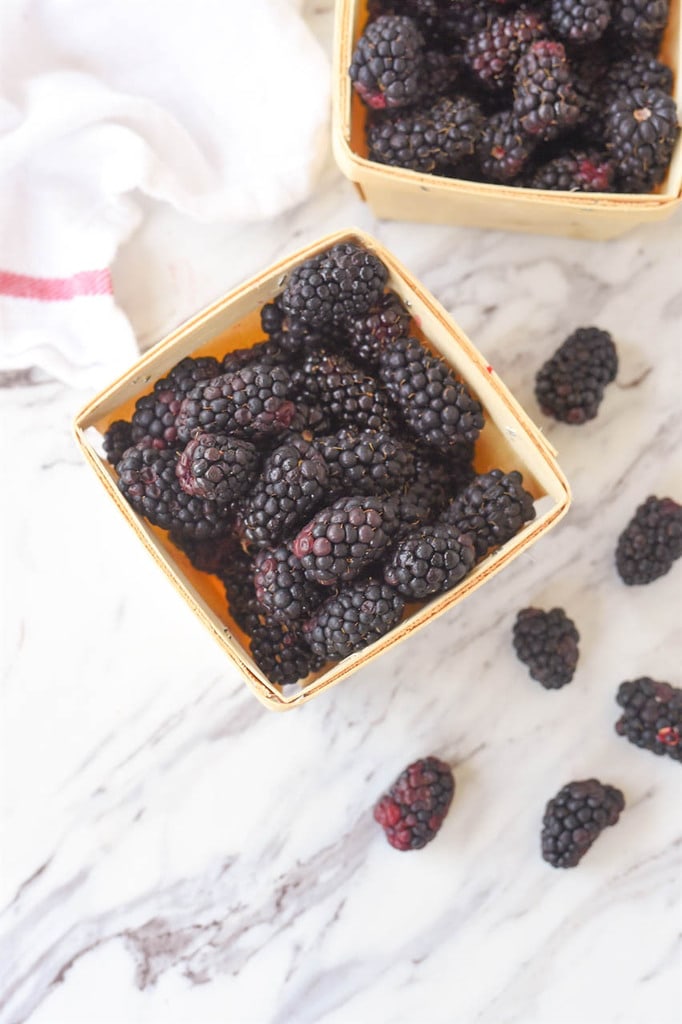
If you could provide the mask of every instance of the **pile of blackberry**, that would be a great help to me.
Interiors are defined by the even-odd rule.
[[[397,295],[386,288],[387,268],[371,251],[347,241],[295,266],[280,294],[260,311],[265,337],[222,357],[186,358],[137,403],[130,421],[115,420],[104,438],[105,455],[115,467],[121,493],[138,513],[163,530],[198,570],[217,576],[224,585],[231,619],[249,637],[252,655],[270,681],[279,686],[293,685],[330,660],[340,660],[380,638],[401,620],[407,601],[426,600],[457,585],[481,557],[508,540],[534,516],[533,500],[518,473],[495,470],[478,477],[474,467],[477,440],[484,424],[482,406],[447,365],[415,336],[416,326]]]
[[[352,85],[367,108],[367,153],[371,161],[423,173],[544,190],[649,193],[664,180],[678,131],[677,111],[672,96],[672,70],[657,57],[668,18],[668,0],[527,0],[523,3],[453,3],[440,0],[374,0],[369,6],[369,20],[356,45],[349,70]]]

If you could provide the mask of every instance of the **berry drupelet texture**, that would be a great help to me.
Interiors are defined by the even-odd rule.
[[[255,662],[271,682],[282,686],[293,685],[321,667],[322,663],[313,653],[307,644],[296,631],[292,630],[285,624],[266,615],[261,617],[253,623],[250,630],[250,650]]]
[[[381,355],[379,374],[390,396],[399,408],[403,421],[410,430],[425,443],[442,451],[462,442],[475,442],[483,426],[482,406],[469,392],[464,384],[457,380],[445,362],[428,351],[416,338],[401,338]]]
[[[239,627],[249,634],[258,622],[262,610],[257,600],[254,587],[254,563],[248,553],[243,550],[236,537],[232,535],[233,548],[229,556],[223,558],[217,574],[224,587],[230,614]]]
[[[319,350],[309,354],[293,376],[294,388],[298,395],[304,395],[322,408],[337,426],[351,426],[362,429],[382,431],[391,425],[393,415],[386,392],[379,382],[365,370],[355,365],[343,355],[323,350]]]
[[[395,292],[389,290],[379,298],[378,302],[364,315],[350,320],[348,324],[348,346],[353,355],[364,363],[374,366],[378,365],[381,352],[387,345],[408,334],[410,325],[410,315]]]
[[[646,585],[667,574],[675,562],[682,554],[682,506],[669,497],[660,498],[650,495],[637,509],[634,516],[619,537],[616,549],[616,567],[623,582],[628,585]]]
[[[386,432],[344,428],[333,435],[318,438],[316,443],[324,455],[330,473],[330,491],[340,494],[369,495],[387,494],[399,490],[415,479],[415,457],[410,447]]]
[[[601,38],[611,19],[611,0],[551,0],[550,9],[550,22],[553,29],[567,42],[580,44],[591,43]]]
[[[132,427],[130,422],[125,420],[116,420],[109,427],[103,436],[103,447],[108,462],[115,466],[121,459],[126,450],[133,445],[132,434]]]
[[[374,818],[382,827],[391,846],[401,851],[420,849],[435,838],[451,805],[455,789],[455,780],[450,766],[436,757],[430,756],[410,764],[399,776],[390,788],[380,799],[374,809]]]
[[[254,588],[257,601],[263,610],[277,620],[291,625],[302,624],[328,594],[307,578],[297,557],[285,545],[272,549],[265,549],[258,552],[254,560]]]
[[[659,89],[668,94],[672,93],[673,83],[673,74],[672,69],[651,55],[634,53],[610,65],[606,71],[603,83],[604,95],[613,101],[623,94],[632,92],[637,89],[650,88]]]
[[[575,781],[565,785],[553,799],[548,802],[542,824],[541,845],[543,858],[555,868],[575,867],[605,828],[616,823],[625,805],[623,794],[618,788],[602,784],[596,778],[583,781]]]
[[[291,536],[309,517],[315,510],[325,503],[329,485],[329,471],[323,455],[316,445],[301,437],[291,436],[265,459],[260,475],[245,500],[240,511],[240,527],[247,541],[254,546],[271,546]]]
[[[473,155],[482,120],[481,108],[473,99],[463,96],[441,98],[427,106],[376,120],[368,128],[368,142],[370,159],[380,163],[425,173],[441,173],[448,169],[457,167],[464,159]]]
[[[623,711],[615,726],[616,732],[637,746],[660,756],[667,756],[682,764],[682,689],[674,687],[665,682],[657,682],[647,676],[638,679],[621,683],[618,689],[616,699]]]
[[[501,469],[494,469],[488,473],[478,476],[455,497],[441,514],[440,520],[452,527],[457,535],[470,534],[475,548],[477,558],[483,557],[491,549],[507,542],[528,522],[536,518],[532,495],[524,489],[522,475],[517,471],[506,474]]]
[[[491,116],[484,122],[476,148],[476,155],[484,178],[494,182],[510,182],[517,178],[528,162],[536,147],[536,141],[524,132],[512,111],[502,111]]]
[[[415,450],[415,479],[405,487],[405,494],[416,504],[427,508],[432,518],[461,490],[475,477],[473,462],[474,445],[466,442],[452,447],[445,456],[418,445]]]
[[[612,25],[614,32],[630,46],[645,46],[658,43],[669,18],[669,0],[612,0]]]
[[[349,72],[353,86],[364,102],[373,109],[380,110],[413,104],[422,93],[425,69],[425,40],[415,21],[409,17],[388,15],[382,15],[368,25],[356,46],[353,54]]]
[[[335,585],[357,575],[383,555],[399,529],[397,506],[389,499],[353,496],[341,499],[317,513],[292,541],[291,550],[299,559],[308,579],[325,586]]]
[[[287,430],[290,426],[295,413],[295,406],[289,398],[291,383],[289,372],[282,366],[255,363],[247,365],[232,373],[221,375],[195,387],[183,402],[176,421],[178,437],[186,444],[197,429],[207,433],[226,433],[249,440],[254,440]]]
[[[529,186],[539,189],[588,192],[610,192],[614,190],[614,165],[608,157],[595,151],[578,151],[570,150],[539,167],[532,176]]]
[[[518,657],[528,668],[531,676],[547,689],[558,689],[570,683],[574,675],[579,655],[578,643],[579,634],[572,620],[567,617],[563,609],[555,608],[548,612],[534,608],[525,608],[518,613],[513,630],[513,645]]]
[[[377,579],[363,577],[340,586],[338,590],[324,602],[304,626],[303,634],[314,654],[322,660],[340,660],[378,640],[398,624],[403,614],[404,601],[394,588]]]
[[[581,114],[580,101],[574,89],[572,75],[563,44],[549,40],[541,40],[532,44],[519,60],[515,71],[513,111],[523,130],[531,136],[546,141],[554,139],[577,123]]]
[[[182,448],[182,440],[179,436],[176,423],[184,398],[201,382],[207,381],[220,373],[220,366],[214,357],[191,358],[186,356],[166,377],[157,381],[151,394],[144,396],[137,401],[131,422],[133,443],[146,440],[157,448]]]
[[[578,425],[596,417],[604,395],[604,389],[616,376],[618,365],[616,349],[610,334],[595,327],[578,328],[571,334],[548,361],[541,367],[536,376],[535,389],[536,398],[543,412],[562,422]]]
[[[605,117],[605,136],[607,149],[617,167],[618,179],[622,190],[636,193],[647,192],[664,180],[671,159],[678,129],[677,109],[673,98],[660,89],[645,87],[621,94],[608,107]]]
[[[249,442],[223,434],[197,433],[187,444],[180,455],[176,467],[176,473],[182,489],[189,495],[216,501],[224,505],[232,504],[249,490],[257,476],[260,459],[257,449]]]
[[[387,583],[395,587],[405,598],[421,600],[450,589],[463,579],[473,566],[476,558],[473,542],[468,535],[460,537],[447,524],[438,523],[433,525],[425,525],[399,542],[393,550],[384,567],[384,577]]]
[[[325,328],[329,325],[343,325],[353,319],[366,315],[379,302],[387,281],[387,269],[374,254],[352,242],[343,242],[303,262],[291,272],[282,296],[282,307],[292,321],[301,321],[312,327]]]
[[[532,43],[547,35],[547,27],[535,12],[524,9],[520,9],[507,16],[497,17],[477,34],[469,37],[466,42],[464,57],[467,66],[478,83],[491,90],[510,90],[513,81],[514,70],[521,56]]]

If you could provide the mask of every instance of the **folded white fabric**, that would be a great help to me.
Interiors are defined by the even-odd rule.
[[[140,222],[134,190],[169,203],[191,218],[237,225],[275,216],[305,198],[323,161],[327,145],[329,70],[326,56],[303,20],[300,0],[4,0],[0,5],[0,368],[40,367],[70,383],[97,386],[130,363],[137,349],[130,325],[114,303],[108,269],[118,248]]]

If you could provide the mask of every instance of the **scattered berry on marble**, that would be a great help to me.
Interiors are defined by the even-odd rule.
[[[582,424],[596,417],[603,398],[606,386],[615,379],[618,368],[618,357],[612,337],[609,333],[594,327],[578,328],[562,344],[550,359],[545,362],[536,375],[535,394],[542,411],[560,421],[575,425]]]
[[[633,517],[619,537],[616,549],[616,564],[618,573],[625,584],[631,586],[648,584],[667,574],[675,562],[682,554],[682,506],[670,497],[659,498],[650,495],[637,509]]]
[[[542,821],[541,846],[543,858],[555,868],[571,868],[577,865],[604,829],[615,824],[625,806],[623,792],[610,785],[604,785],[595,778],[567,783],[547,805]]]
[[[434,839],[441,827],[450,807],[455,789],[455,781],[451,766],[432,755],[416,761],[405,768],[390,788],[378,801],[373,812],[374,818],[383,829],[390,845],[401,851],[421,849]]]
[[[647,676],[621,683],[615,699],[623,710],[615,726],[616,732],[637,746],[660,756],[667,756],[682,763],[682,689],[674,687],[670,683],[655,681]]]
[[[579,634],[574,623],[561,608],[554,608],[548,612],[530,607],[521,610],[517,615],[513,630],[513,645],[519,659],[528,667],[531,677],[539,682],[547,689],[559,689],[572,681],[579,657]]]

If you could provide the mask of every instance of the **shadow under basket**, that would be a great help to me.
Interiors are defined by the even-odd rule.
[[[273,265],[192,318],[149,351],[127,372],[88,403],[75,420],[75,434],[85,456],[108,493],[161,569],[233,662],[254,694],[269,708],[283,710],[296,707],[349,676],[462,600],[535,542],[566,513],[570,500],[569,487],[555,460],[556,454],[486,361],[442,307],[379,242],[354,228],[325,237]],[[483,405],[486,423],[476,447],[475,467],[479,473],[498,467],[507,472],[518,469],[535,501],[536,517],[511,540],[484,558],[458,586],[423,605],[408,605],[403,620],[383,638],[338,663],[332,663],[294,687],[281,688],[270,682],[250,657],[248,639],[230,617],[222,585],[216,577],[198,571],[170,541],[167,532],[149,524],[129,506],[117,488],[116,474],[102,454],[102,436],[114,420],[131,416],[136,401],[185,356],[221,356],[234,349],[254,344],[262,338],[259,316],[261,307],[283,290],[289,272],[303,260],[345,240],[352,241],[375,253],[389,270],[387,286],[399,294],[418,326],[414,333],[449,364]]]
[[[604,240],[618,236],[641,224],[654,223],[669,218],[682,203],[682,138],[679,133],[671,163],[665,181],[651,194],[580,193],[542,190],[453,179],[383,165],[368,159],[365,132],[367,109],[352,88],[348,72],[354,47],[367,22],[367,0],[337,0],[334,44],[332,141],[335,158],[340,169],[379,218],[511,230],[597,240]],[[682,107],[680,9],[682,0],[671,0],[669,21],[661,49],[661,58],[675,73],[674,97],[679,111]]]

